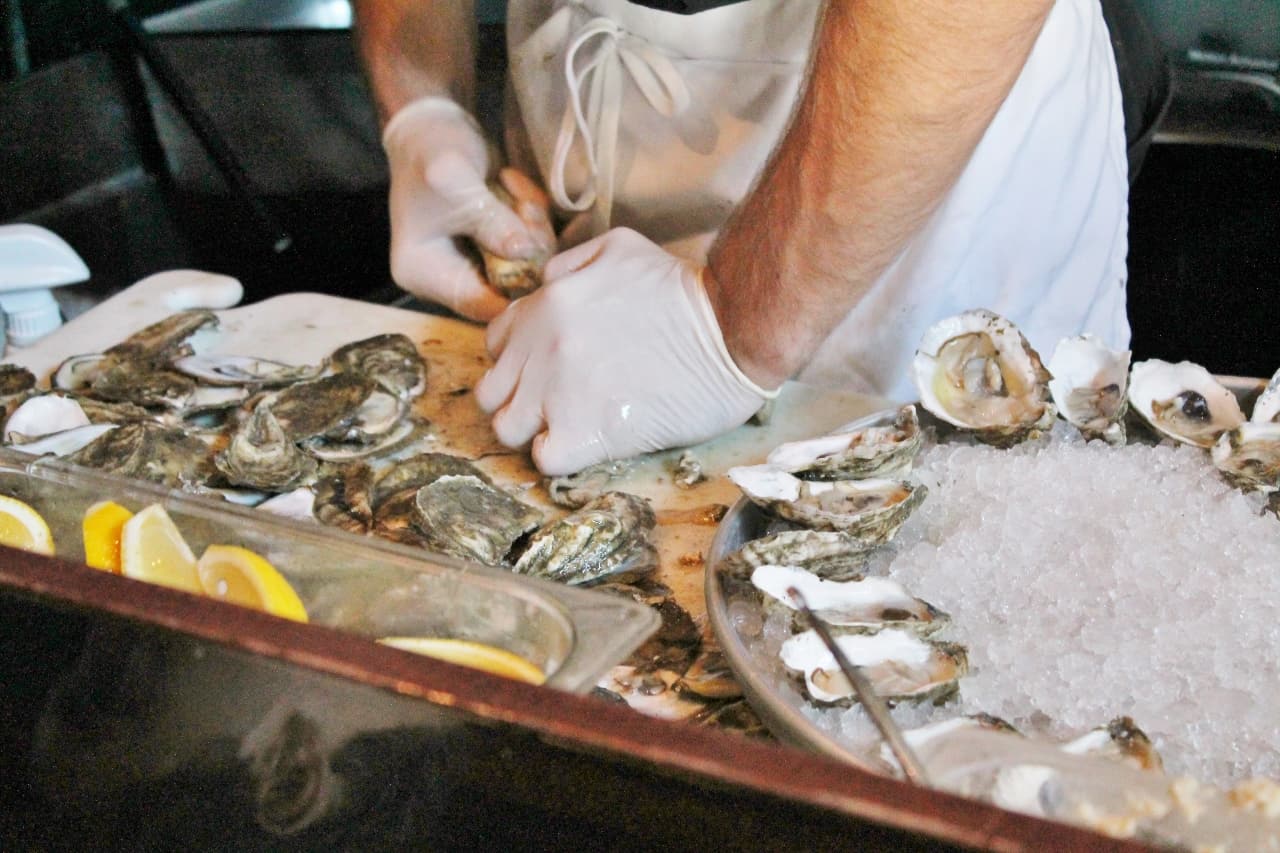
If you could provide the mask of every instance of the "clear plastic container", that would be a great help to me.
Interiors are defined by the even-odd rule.
[[[396,635],[452,638],[485,643],[518,654],[545,672],[548,686],[583,693],[654,631],[660,622],[654,610],[618,596],[574,588],[423,552],[373,537],[364,537],[317,524],[295,521],[221,501],[96,472],[49,457],[37,458],[0,448],[0,493],[29,503],[45,518],[52,532],[58,558],[83,562],[82,521],[88,506],[110,499],[135,512],[150,504],[161,503],[197,556],[210,544],[239,545],[260,554],[286,577],[305,605],[310,622],[374,638]]]

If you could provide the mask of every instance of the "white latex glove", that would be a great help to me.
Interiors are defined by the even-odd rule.
[[[486,322],[504,310],[508,300],[488,285],[478,264],[455,243],[454,237],[467,236],[494,254],[511,259],[524,259],[553,249],[556,240],[546,213],[546,197],[531,179],[514,169],[504,169],[499,178],[516,201],[516,211],[501,202],[484,184],[490,165],[487,145],[474,119],[456,103],[443,97],[420,98],[397,111],[387,124],[382,139],[390,170],[391,274],[399,286],[422,299],[442,304],[473,320]]]
[[[700,268],[674,256],[632,230],[619,228],[552,258],[546,267],[542,289],[515,302],[488,326],[487,346],[497,362],[474,389],[480,406],[494,415],[493,426],[500,441],[513,448],[534,439],[531,452],[538,468],[549,477],[570,474],[596,462],[705,441],[744,422],[776,393],[760,389],[738,369],[725,347],[716,317],[703,287]]]

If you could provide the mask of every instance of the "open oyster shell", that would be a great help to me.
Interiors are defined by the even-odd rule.
[[[751,583],[765,595],[766,606],[781,605],[791,611],[799,613],[789,593],[792,588],[798,590],[814,613],[828,626],[844,633],[866,633],[893,626],[927,636],[949,623],[949,616],[925,601],[910,595],[900,584],[887,578],[873,577],[847,581],[831,581],[822,579],[795,566],[763,565],[751,574]]]
[[[784,519],[812,529],[841,531],[868,545],[879,545],[891,540],[906,519],[927,493],[926,487],[905,480],[885,479],[842,480],[813,482],[802,480],[787,472],[766,464],[731,468],[727,475],[752,502]]]
[[[968,671],[967,654],[962,646],[923,639],[912,632],[894,628],[887,628],[876,633],[839,635],[834,640],[852,665],[861,667],[877,694],[889,701],[901,700],[942,702],[956,691],[959,679]],[[855,690],[816,631],[810,629],[783,642],[780,654],[783,663],[789,671],[802,674],[808,695],[817,702],[833,704],[850,704],[856,701]]]
[[[1123,417],[1127,408],[1128,381],[1131,352],[1111,350],[1093,335],[1086,334],[1072,338],[1066,338],[1059,342],[1047,366],[1053,377],[1047,385],[1060,414],[1087,438],[1099,438],[1114,446],[1125,442]]]
[[[1219,383],[1203,366],[1187,361],[1174,363],[1154,359],[1135,363],[1132,368],[1128,395],[1131,407],[1159,434],[1181,442],[1207,448],[1212,447],[1222,434],[1239,426],[1245,419],[1235,395]]]
[[[825,480],[897,477],[908,472],[921,446],[922,438],[915,406],[906,405],[900,408],[893,424],[833,433],[815,438],[784,443],[772,450],[765,462],[807,480]]]
[[[1050,376],[1043,366],[1038,354],[1012,322],[990,311],[977,309],[944,319],[925,332],[911,368],[922,405],[935,416],[962,429],[972,431],[980,441],[1005,447],[1049,429],[1055,416],[1047,385]]]
[[[1250,419],[1255,422],[1280,422],[1280,369],[1270,379],[1264,389],[1255,402]]]
[[[389,392],[404,400],[414,399],[426,391],[427,367],[413,342],[403,334],[394,333],[378,335],[347,344],[334,351],[330,357],[335,370],[365,375]]]
[[[1229,481],[1243,489],[1272,493],[1280,491],[1280,422],[1266,421],[1261,422],[1245,421],[1235,428],[1224,432],[1210,449],[1211,457],[1215,465]]]
[[[732,576],[748,577],[758,567],[771,564],[796,566],[816,576],[830,580],[846,580],[859,575],[866,563],[866,554],[872,547],[854,537],[839,531],[822,531],[805,529],[784,531],[749,541],[723,561],[721,571]]]

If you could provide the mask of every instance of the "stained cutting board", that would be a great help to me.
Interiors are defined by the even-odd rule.
[[[483,327],[449,318],[316,293],[291,293],[237,308],[244,291],[234,278],[192,270],[177,270],[150,276],[90,309],[31,346],[7,350],[6,361],[27,367],[43,380],[68,356],[100,351],[175,311],[199,307],[214,309],[221,320],[217,334],[203,340],[199,351],[265,357],[293,364],[316,363],[342,344],[381,333],[402,332],[417,344],[429,367],[427,393],[418,402],[418,411],[433,424],[428,449],[458,454],[473,460],[490,475],[528,501],[556,511],[548,501],[543,480],[532,465],[526,449],[511,450],[500,445],[470,391],[491,363],[485,351]],[[730,466],[760,462],[777,443],[822,433],[889,404],[881,398],[827,391],[789,382],[783,389],[768,425],[743,426],[711,442],[691,448],[708,478],[688,489],[674,485],[671,473],[679,451],[653,454],[639,461],[612,486],[651,499],[660,521],[656,536],[661,557],[660,580],[672,588],[678,601],[705,626],[702,592],[703,558],[716,528],[703,510],[718,504],[731,505],[739,493],[723,474]]]

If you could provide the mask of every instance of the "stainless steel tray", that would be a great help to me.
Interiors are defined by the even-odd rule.
[[[811,721],[801,709],[808,703],[793,690],[781,690],[782,677],[761,672],[754,667],[747,643],[734,626],[728,609],[729,601],[720,571],[722,561],[747,542],[764,534],[770,519],[765,512],[745,498],[741,498],[731,507],[722,520],[708,551],[704,591],[709,622],[730,666],[741,683],[745,697],[773,734],[783,741],[813,750],[875,772],[884,770],[867,762],[846,744]],[[1218,380],[1238,397],[1247,411],[1266,384],[1265,380],[1250,377],[1218,376]],[[834,432],[888,425],[894,421],[897,409],[887,409],[850,422]],[[948,426],[921,411],[921,426],[932,426],[944,433]]]

